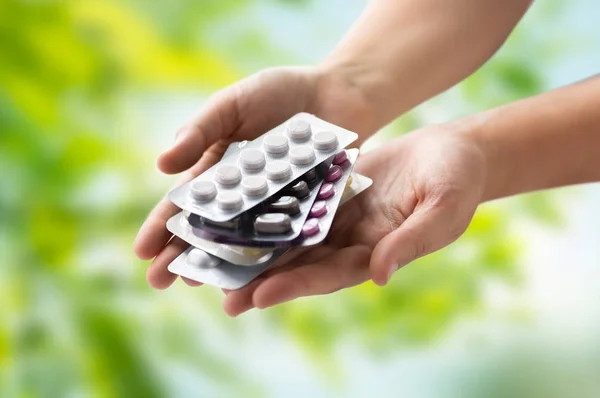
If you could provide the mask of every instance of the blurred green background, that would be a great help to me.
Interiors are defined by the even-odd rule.
[[[221,292],[210,287],[192,289],[179,282],[167,292],[152,291],[145,283],[145,264],[135,259],[131,250],[134,235],[149,210],[174,181],[156,172],[153,159],[172,141],[175,131],[214,91],[266,66],[317,63],[333,46],[364,6],[365,1],[269,0],[143,1],[139,0],[41,1],[0,1],[0,397],[137,397],[304,396],[517,397],[600,397],[600,216],[597,206],[600,190],[595,184],[482,205],[466,235],[453,246],[403,269],[384,290],[370,283],[329,296],[306,299],[262,312],[255,310],[233,321],[221,311]],[[538,2],[494,59],[463,83],[401,118],[366,145],[366,150],[421,125],[448,120],[566,84],[600,71],[598,4],[590,0],[567,2],[547,0]]]

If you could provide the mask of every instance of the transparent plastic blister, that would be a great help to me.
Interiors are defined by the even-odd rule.
[[[299,113],[286,122],[252,141],[246,142],[242,149],[228,154],[218,163],[190,182],[169,192],[169,200],[182,209],[217,222],[222,222],[230,220],[274,195],[293,181],[337,153],[359,137],[354,133],[324,121],[310,114]]]
[[[268,260],[258,265],[242,267],[218,258],[199,249],[190,247],[169,264],[168,269],[170,272],[198,282],[232,290],[238,289],[246,285],[274,264],[284,253],[286,249],[279,249],[274,251]]]
[[[218,257],[235,265],[244,266],[252,266],[261,264],[270,259],[269,255],[277,249],[271,248],[260,248],[223,244],[210,241],[197,236],[190,225],[184,212],[180,212],[167,221],[167,229],[172,233],[193,246]],[[342,196],[340,206],[342,205],[367,189],[373,184],[371,179],[357,173],[351,173],[352,179],[350,184],[346,183],[346,187]]]
[[[326,161],[291,183],[276,195],[230,221],[218,222],[202,218],[195,214],[189,214],[188,221],[195,234],[200,237],[215,242],[261,247],[287,246],[300,235],[304,224],[310,213],[311,208],[318,196],[331,160]]]

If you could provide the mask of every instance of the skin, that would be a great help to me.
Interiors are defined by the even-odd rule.
[[[376,0],[371,2],[361,17],[333,52],[319,66],[308,68],[278,68],[266,70],[241,81],[214,95],[205,107],[178,131],[175,144],[158,158],[158,168],[166,174],[182,173],[178,185],[194,178],[219,160],[230,142],[255,138],[299,112],[308,112],[358,133],[360,137],[359,144],[395,118],[430,97],[447,89],[472,73],[496,51],[528,8],[530,1],[458,0],[451,2],[444,0]],[[461,143],[442,131],[454,130],[454,126],[428,128],[406,140],[380,149],[375,153],[361,158],[356,169],[375,179],[375,187],[351,204],[362,218],[354,221],[365,227],[368,234],[354,229],[347,241],[330,242],[303,256],[304,268],[315,269],[311,264],[342,263],[351,258],[359,277],[351,272],[344,283],[332,289],[325,281],[315,288],[306,282],[307,289],[292,289],[296,296],[326,292],[359,283],[369,277],[379,284],[385,284],[393,271],[408,261],[451,242],[465,230],[481,195],[470,188],[468,207],[456,202],[468,181],[482,179],[484,160],[476,159],[480,151],[473,145]],[[147,272],[147,280],[154,288],[163,289],[171,285],[177,277],[167,271],[167,265],[188,246],[165,229],[166,220],[179,211],[168,200],[162,199],[142,226],[134,244],[135,255],[144,260],[154,259]],[[229,314],[241,312],[234,302],[249,304],[236,293],[229,294],[225,306]],[[263,307],[284,300],[269,292],[266,284],[266,299],[258,299],[257,305]],[[429,159],[431,152],[440,154],[429,164],[421,164],[415,152]],[[431,235],[427,242],[416,241],[412,234]],[[259,298],[263,290],[257,282],[253,285]],[[450,223],[442,228],[433,224],[436,220]],[[403,247],[402,239],[409,239],[414,245]],[[404,248],[398,253],[390,248],[399,244]],[[339,279],[339,275],[328,272],[328,278]],[[401,166],[403,174],[392,171]],[[198,286],[194,281],[184,280],[190,285]],[[345,257],[336,260],[336,253]]]

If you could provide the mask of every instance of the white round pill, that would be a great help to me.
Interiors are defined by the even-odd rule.
[[[317,133],[313,137],[313,144],[315,149],[322,151],[329,151],[337,148],[338,144],[338,139],[334,132],[330,131],[322,131]]]
[[[303,141],[309,138],[311,134],[311,127],[309,123],[303,120],[294,120],[289,122],[287,126],[287,133],[290,138],[295,141]]]
[[[223,164],[216,167],[214,177],[217,182],[222,185],[237,185],[241,180],[242,175],[238,167],[232,164]]]
[[[201,202],[209,202],[213,200],[217,195],[217,191],[216,187],[214,183],[210,181],[205,181],[199,180],[193,182],[190,189],[190,194],[196,201]]]
[[[264,195],[268,190],[268,186],[267,181],[264,177],[260,176],[251,176],[243,179],[241,184],[242,186],[242,190],[245,195],[255,197]]]
[[[311,147],[307,146],[298,146],[291,149],[289,154],[290,162],[296,165],[306,165],[310,164],[315,161],[316,157],[314,151]]]
[[[265,165],[265,155],[261,150],[257,149],[245,149],[240,152],[239,159],[241,167],[247,170],[256,171],[262,170]]]
[[[199,249],[192,249],[188,254],[186,258],[186,263],[190,266],[197,268],[213,268],[221,262],[216,258],[211,256],[207,253]]]
[[[263,143],[264,148],[266,152],[276,155],[280,155],[284,154],[288,151],[289,147],[287,137],[280,135],[269,135],[264,138]]]
[[[216,198],[218,206],[221,210],[225,210],[232,211],[238,210],[242,207],[243,201],[242,197],[240,193],[236,191],[225,191],[218,194]]]
[[[280,180],[286,180],[290,178],[292,173],[291,168],[288,162],[283,160],[277,160],[267,164],[265,169],[266,171],[266,175],[269,180],[279,181]]]

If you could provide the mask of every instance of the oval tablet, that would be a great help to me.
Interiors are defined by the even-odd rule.
[[[230,164],[223,164],[218,166],[215,170],[214,177],[217,182],[222,185],[230,186],[237,185],[241,180],[242,176],[240,170],[236,165]]]
[[[308,237],[313,236],[319,232],[320,232],[320,227],[318,219],[313,218],[306,221],[302,228],[302,234],[304,237]]]
[[[290,162],[296,165],[306,165],[310,164],[316,160],[316,157],[314,151],[311,147],[307,146],[298,146],[291,149],[289,154]]]
[[[197,268],[213,268],[221,262],[218,258],[214,257],[203,251],[199,249],[192,249],[188,254],[186,258],[186,263],[190,266]]]
[[[335,165],[339,165],[346,161],[348,158],[346,151],[342,151],[335,155],[335,156],[332,163]]]
[[[325,181],[328,182],[334,182],[339,180],[342,176],[343,172],[340,166],[334,165],[328,171],[325,177]]]
[[[312,182],[316,180],[317,178],[317,173],[315,169],[311,169],[311,170],[305,173],[302,177],[308,182]]]
[[[288,162],[283,160],[277,160],[272,162],[271,162],[266,165],[266,175],[269,180],[279,181],[280,180],[285,180],[290,178],[292,173],[291,168]]]
[[[240,152],[239,157],[240,166],[246,170],[255,171],[262,170],[265,166],[265,155],[261,150],[257,149],[245,149]]]
[[[251,176],[243,179],[241,184],[242,188],[242,191],[245,195],[254,197],[259,196],[266,194],[268,190],[268,186],[267,181],[264,177],[260,176]]]
[[[296,197],[290,196],[281,196],[277,201],[272,203],[267,207],[268,211],[275,213],[283,213],[291,215],[295,215],[300,213],[299,201]]]
[[[335,149],[338,145],[338,141],[337,137],[334,132],[330,131],[323,131],[316,133],[313,137],[313,142],[314,148],[320,151],[329,151]]]
[[[238,210],[242,207],[243,201],[242,197],[240,193],[236,191],[225,191],[218,194],[216,198],[218,206],[221,210],[226,210],[233,211]]]
[[[288,152],[289,146],[287,138],[285,136],[277,135],[269,135],[264,138],[263,142],[263,146],[266,152],[270,154],[277,155],[282,155]]]
[[[288,123],[287,127],[287,131],[288,137],[294,141],[304,141],[311,137],[311,127],[309,123],[305,121],[301,120],[295,120]]]
[[[316,201],[313,205],[310,211],[310,217],[316,218],[321,217],[327,213],[327,209],[326,202],[321,200],[322,201]]]
[[[318,199],[327,199],[333,196],[335,192],[333,184],[329,183],[324,183],[321,187],[318,194]]]
[[[292,229],[291,224],[291,219],[288,214],[278,213],[268,213],[260,215],[256,218],[254,223],[255,231],[260,233],[275,234],[280,234],[288,232]]]
[[[309,195],[310,191],[308,185],[305,181],[299,181],[292,186],[288,186],[284,191],[286,193],[292,196],[294,196],[298,198],[303,198]]]
[[[191,186],[190,190],[190,194],[196,201],[201,202],[210,202],[216,197],[217,193],[217,189],[214,183],[210,181],[203,181],[194,181]]]

